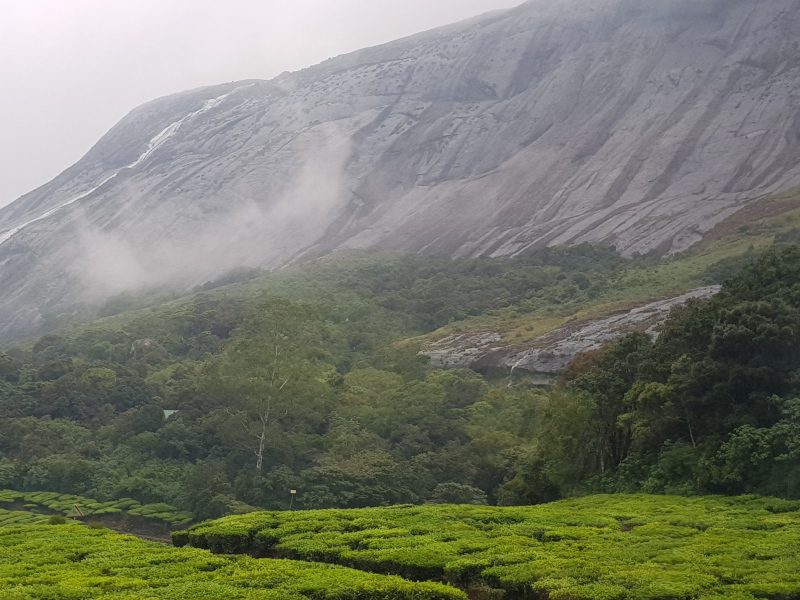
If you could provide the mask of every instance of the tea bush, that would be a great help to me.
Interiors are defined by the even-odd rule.
[[[800,599],[800,502],[754,497],[680,497],[637,495],[601,495],[530,507],[502,507],[429,505],[356,510],[306,511],[236,515],[200,524],[172,536],[176,544],[187,544],[220,552],[246,552],[336,563],[382,573],[392,573],[416,579],[446,580],[464,587],[477,584],[496,586],[519,598],[541,597],[566,600],[654,600],[678,598],[765,598]]]
[[[145,505],[131,499],[125,499],[102,502],[79,496],[54,492],[21,492],[10,490],[0,490],[0,507],[23,507],[30,512],[41,512],[54,513],[71,516],[76,505],[84,516],[95,517],[106,515],[130,515],[163,523],[172,527],[179,527],[188,525],[193,520],[191,514],[164,503]]]
[[[5,600],[97,599],[110,600],[187,600],[193,598],[215,600],[466,600],[466,594],[442,584],[409,582],[398,577],[370,574],[332,565],[270,559],[260,560],[247,557],[219,557],[202,550],[174,548],[147,542],[101,529],[91,529],[76,523],[63,525],[0,526],[0,596]]]

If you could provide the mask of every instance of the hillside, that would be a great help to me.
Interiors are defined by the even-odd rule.
[[[800,0],[528,0],[518,6],[335,58],[273,79],[236,81],[159,98],[133,110],[67,171],[0,210],[0,600],[800,600]],[[193,25],[219,25],[216,20],[168,7]],[[236,6],[208,4],[207,9],[243,18]]]
[[[760,493],[792,498],[800,495],[797,483],[798,308],[796,291],[800,261],[792,218],[783,212],[782,227],[773,230],[769,218],[745,232],[654,268],[649,259],[625,260],[611,251],[586,246],[543,250],[523,258],[435,260],[420,256],[346,254],[270,275],[240,274],[246,281],[210,283],[193,295],[158,306],[120,312],[95,323],[41,338],[0,355],[0,488],[86,496],[103,504],[128,497],[142,504],[165,503],[202,518],[257,508],[288,508],[288,489],[302,490],[296,501],[300,508],[355,507],[452,499],[459,502],[528,504],[594,491],[636,491],[682,493]],[[623,297],[625,281],[630,302],[646,291],[676,285],[678,273],[684,282],[727,279],[717,297],[673,311],[656,340],[637,331],[575,360],[549,388],[541,388],[524,369],[435,370],[418,352],[425,337],[445,328],[522,319],[536,331],[552,331],[575,316],[602,312]],[[137,297],[122,297],[105,307],[109,312],[137,302]],[[756,240],[776,247],[757,250]]]
[[[719,223],[759,198],[800,184],[794,102],[799,85],[796,37],[800,7],[798,0],[672,0],[667,4],[650,0],[572,0],[554,5],[547,0],[532,0],[519,7],[348,55],[269,81],[245,81],[196,90],[156,100],[133,111],[96,144],[82,160],[50,182],[0,211],[0,337],[6,339],[58,323],[122,291],[170,285],[185,290],[241,265],[274,267],[344,248],[394,250],[456,256],[518,256],[536,247],[591,242],[612,245],[625,254],[673,254],[698,242]]]
[[[718,285],[761,251],[771,247],[800,241],[800,191],[794,189],[785,193],[759,200],[716,226],[704,240],[685,252],[663,260],[636,260],[614,273],[601,293],[577,301],[526,310],[521,306],[458,319],[415,340],[434,365],[447,368],[516,369],[552,376],[563,370],[576,355],[595,350],[633,331],[656,333],[671,310],[692,299],[706,298],[718,292]]]

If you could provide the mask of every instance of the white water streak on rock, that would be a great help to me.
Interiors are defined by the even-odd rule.
[[[184,123],[211,110],[223,102],[233,91],[216,98],[210,99],[199,109],[188,114],[181,119],[168,125],[149,141],[147,148],[135,161],[121,168],[104,178],[88,190],[71,198],[59,205],[34,218],[0,234],[0,245],[5,243],[26,227],[46,219],[67,207],[91,195],[118,176],[124,170],[138,167],[146,161],[161,147],[178,132]]]

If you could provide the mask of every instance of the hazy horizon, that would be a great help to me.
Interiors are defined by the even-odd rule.
[[[46,182],[77,161],[106,132],[133,108],[157,97],[197,87],[245,79],[269,79],[284,71],[301,69],[334,56],[392,40],[490,11],[519,5],[522,0],[437,0],[433,5],[417,0],[363,4],[350,0],[322,3],[317,0],[297,0],[290,5],[273,1],[233,0],[223,5],[209,0],[173,0],[168,4],[154,0],[122,5],[90,0],[67,4],[59,0],[44,0],[30,4],[15,3],[6,9],[0,29],[0,74],[8,92],[0,96],[0,128],[4,133],[0,154],[0,208]]]

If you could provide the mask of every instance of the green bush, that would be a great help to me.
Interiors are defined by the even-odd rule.
[[[38,513],[53,511],[66,516],[73,516],[75,505],[79,508],[82,514],[87,517],[109,515],[131,515],[162,523],[175,527],[187,526],[193,521],[193,517],[190,513],[179,510],[168,504],[162,503],[143,505],[133,499],[124,499],[106,502],[99,502],[93,499],[69,494],[60,494],[53,492],[19,492],[12,490],[1,490],[0,495],[0,506],[23,502],[26,509],[31,512]]]
[[[38,526],[0,527],[0,588],[3,598],[70,600],[119,599],[187,600],[193,598],[217,600],[237,599],[264,600],[466,600],[466,593],[438,583],[415,583],[396,577],[370,574],[337,566],[245,557],[219,557],[202,550],[170,547],[146,542],[101,529],[91,529],[78,524],[69,524],[55,529]]]
[[[567,600],[671,600],[675,598],[736,597],[745,591],[757,597],[800,599],[800,575],[795,550],[800,546],[800,511],[795,503],[769,498],[682,497],[635,495],[595,496],[530,507],[501,507],[437,505],[354,510],[305,511],[236,515],[196,525],[174,535],[175,542],[226,552],[262,553],[270,549],[290,558],[328,562],[418,579],[447,580],[463,585],[474,584],[501,588],[518,597],[536,595]]]

